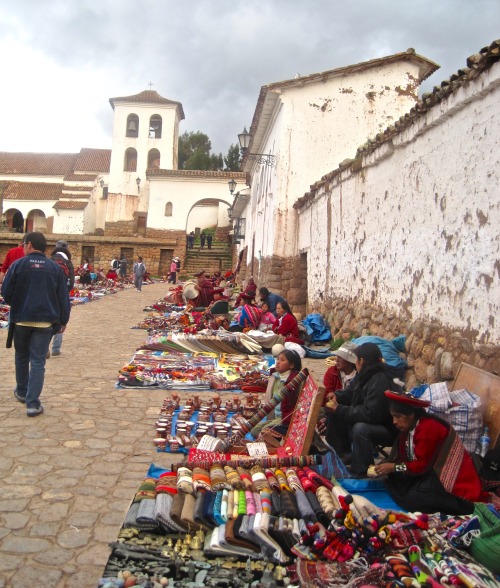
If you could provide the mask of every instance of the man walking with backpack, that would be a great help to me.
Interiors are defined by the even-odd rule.
[[[51,259],[57,263],[61,268],[65,276],[68,290],[69,293],[73,289],[75,281],[75,274],[74,267],[72,263],[67,241],[59,240],[56,245],[51,254]],[[57,356],[61,355],[61,349],[63,338],[63,333],[58,333],[53,336],[52,343],[52,356]]]
[[[134,264],[133,268],[134,280],[134,285],[139,293],[142,289],[142,284],[144,275],[146,271],[146,267],[143,262],[143,258],[139,256],[138,261]]]
[[[25,235],[23,242],[25,256],[17,260],[10,268],[2,285],[2,294],[5,300],[10,306],[10,320],[15,350],[16,387],[14,394],[18,401],[26,404],[28,417],[36,417],[44,412],[39,399],[43,388],[46,358],[53,333],[64,332],[70,316],[70,303],[66,278],[59,265],[45,256],[46,240],[44,234],[37,232],[30,232]]]

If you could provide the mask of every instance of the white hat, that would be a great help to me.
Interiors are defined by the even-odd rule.
[[[199,293],[195,286],[195,283],[190,281],[191,282],[186,282],[183,287],[183,292],[184,298],[189,299],[194,299],[198,297]]]
[[[306,354],[306,352],[304,348],[300,345],[296,343],[292,342],[286,342],[285,345],[285,349],[291,350],[296,352],[301,358],[305,358]]]

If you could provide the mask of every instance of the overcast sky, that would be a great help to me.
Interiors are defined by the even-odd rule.
[[[226,153],[230,143],[237,143],[237,134],[251,123],[261,85],[340,67],[414,48],[419,53],[442,66],[424,85],[426,91],[465,65],[466,58],[500,36],[500,0],[290,0],[72,0],[3,0],[0,5],[0,151],[78,152],[81,147],[110,148],[113,112],[108,98],[135,94],[147,89],[149,81],[162,96],[182,103],[186,118],[181,124],[180,132],[201,130],[211,138],[213,151]]]

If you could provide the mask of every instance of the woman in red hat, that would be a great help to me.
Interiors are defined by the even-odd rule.
[[[485,498],[482,493],[481,483],[472,459],[453,427],[445,421],[429,414],[424,409],[430,405],[428,401],[421,400],[412,395],[386,391],[385,394],[390,402],[390,411],[395,427],[400,431],[388,460],[375,466],[374,470],[377,475],[388,475],[386,485],[392,497],[398,505],[407,510],[429,513],[440,512],[455,515],[465,515],[473,512],[475,502]]]

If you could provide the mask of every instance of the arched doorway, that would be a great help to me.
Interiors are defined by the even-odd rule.
[[[10,208],[4,214],[7,228],[13,232],[21,233],[25,232],[24,229],[24,218],[22,214],[19,210]]]
[[[36,209],[29,212],[27,216],[26,223],[26,232],[38,231],[43,233],[47,231],[47,219],[44,212],[38,209]]]

